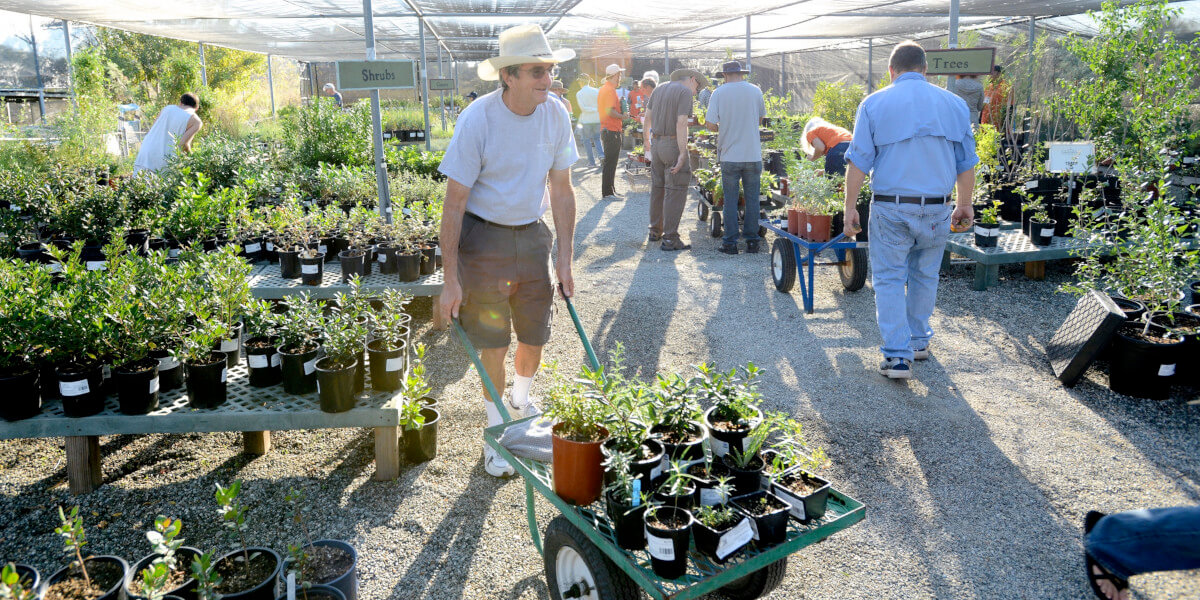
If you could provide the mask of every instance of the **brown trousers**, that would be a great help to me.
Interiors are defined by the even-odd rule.
[[[655,138],[651,146],[651,188],[649,212],[650,221],[649,230],[651,234],[662,236],[664,242],[680,240],[678,229],[687,198],[687,189],[691,179],[690,163],[686,161],[678,173],[673,174],[669,171],[675,164],[679,157],[676,139],[672,137]]]

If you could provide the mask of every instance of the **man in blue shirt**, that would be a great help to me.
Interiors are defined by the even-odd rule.
[[[850,149],[846,152],[847,170],[845,189],[845,234],[852,237],[862,229],[855,204],[867,173],[871,173],[873,194],[870,215],[870,260],[884,359],[879,371],[888,378],[907,379],[912,376],[911,361],[929,358],[928,344],[933,333],[928,324],[935,304],[940,265],[951,223],[973,221],[971,198],[975,180],[974,168],[978,161],[966,103],[961,98],[925,81],[926,61],[924,49],[910,40],[895,46],[888,65],[893,84],[867,97],[858,108]],[[950,194],[957,186],[956,203],[952,207]]]

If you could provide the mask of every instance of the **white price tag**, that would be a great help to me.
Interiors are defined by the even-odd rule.
[[[1190,156],[1186,157],[1183,157],[1182,162],[1185,164],[1192,164],[1197,162],[1200,158],[1200,157]]]
[[[234,339],[227,340],[223,340],[220,344],[220,351],[225,352],[232,352],[238,350],[239,346],[238,340]]]
[[[653,535],[646,530],[647,550],[652,556],[661,560],[670,561],[675,559],[674,546],[672,540],[665,538],[661,538]]]
[[[85,265],[87,270],[89,271],[106,270],[106,261],[86,261]]]
[[[179,366],[179,362],[169,355],[159,359],[159,371],[168,371],[176,368]]]
[[[225,383],[227,380],[227,368],[223,368],[221,372],[220,378],[220,382]]]
[[[812,225],[810,222],[806,222],[806,228],[807,232],[812,232]]]
[[[107,380],[111,378],[111,369],[109,365],[102,365],[102,379]]]
[[[148,393],[152,394],[158,392],[160,388],[160,378],[156,377],[149,381],[149,386]]]
[[[45,265],[46,270],[50,273],[59,273],[63,271],[63,267],[60,263],[54,262],[56,263],[49,263]]]
[[[313,359],[303,364],[304,371],[305,375],[311,375],[315,370],[315,366],[319,358],[313,358]]]
[[[1030,181],[1026,181],[1025,188],[1030,190],[1035,189],[1038,187],[1038,180],[1034,180]]]
[[[19,212],[22,208],[21,206],[15,204],[11,204],[10,207],[9,207],[11,211],[15,212]]]
[[[650,473],[651,482],[661,476],[664,470],[664,466],[665,454],[663,459],[661,459],[657,465],[653,467]]]
[[[281,355],[277,353],[272,353],[270,359],[270,366],[275,367],[280,366],[281,362]]]
[[[301,266],[301,270],[302,274],[308,274],[312,275],[318,273],[319,269],[318,265],[314,264],[310,265],[306,264]]]
[[[74,397],[87,394],[91,392],[87,379],[71,382],[59,381],[59,388],[60,394],[65,397]]]
[[[246,253],[255,253],[261,251],[262,247],[260,243],[254,243],[250,244],[246,244],[244,249]]]
[[[1048,228],[1041,228],[1041,237],[1053,237],[1055,229],[1056,228],[1050,227]]]
[[[742,547],[755,537],[754,530],[750,524],[751,519],[743,518],[739,524],[720,537],[716,551],[716,557],[723,559]]]
[[[807,519],[803,501],[789,490],[782,486],[778,486],[774,492],[778,495],[784,498],[790,507],[790,514],[796,518],[802,521]]]
[[[404,358],[400,357],[390,358],[386,360],[385,369],[386,372],[394,372],[402,370],[404,362]]]
[[[275,247],[273,243],[273,242],[268,241],[266,244],[266,249],[269,251],[274,251]]]
[[[729,444],[714,437],[710,437],[710,447],[713,453],[717,457],[722,457],[729,453]]]
[[[1176,364],[1164,364],[1159,367],[1158,371],[1158,375],[1164,377],[1171,376],[1175,375],[1176,369]]]
[[[999,229],[985,228],[979,226],[975,226],[975,234],[986,237],[998,237],[999,233]]]
[[[318,252],[322,254],[328,253],[327,252],[327,246],[322,244],[323,245],[318,245]]]
[[[377,262],[382,263],[386,263],[387,258],[385,253],[379,252],[377,256]]]
[[[181,251],[177,248],[172,248],[168,250],[168,257],[173,258],[175,258],[179,256]]]
[[[757,521],[751,518],[749,520],[751,529],[753,530],[753,540],[760,540],[758,527],[757,525]]]
[[[440,246],[439,246],[435,248],[435,256],[442,256],[442,252]]]
[[[700,493],[701,506],[712,506],[722,504],[725,499],[718,491],[712,488],[701,488]]]
[[[269,360],[267,355],[257,354],[250,354],[248,357],[248,363],[251,368],[267,368],[269,365]]]

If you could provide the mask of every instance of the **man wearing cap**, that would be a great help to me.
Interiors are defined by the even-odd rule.
[[[506,357],[513,329],[516,333],[515,376],[507,404],[514,419],[539,414],[528,394],[550,332],[554,282],[548,269],[553,236],[542,218],[548,208],[552,211],[558,246],[556,265],[557,280],[566,296],[573,295],[572,260],[575,205],[569,167],[580,158],[574,142],[568,110],[558,100],[548,97],[555,65],[576,56],[571,49],[552,51],[539,25],[513,27],[501,33],[499,55],[480,63],[476,71],[483,81],[501,80],[501,88],[482,96],[462,111],[439,170],[448,177],[440,234],[445,280],[439,307],[443,315],[458,318],[473,344],[481,350],[482,363],[498,392],[504,390]],[[512,467],[485,443],[483,468],[494,477],[512,475]],[[500,413],[484,389],[489,426],[501,423]]]
[[[564,96],[566,89],[562,81],[557,79],[554,79],[551,84],[550,91],[564,106],[569,113],[572,109],[572,106],[568,100]]]
[[[897,44],[888,60],[892,84],[868,96],[858,107],[852,140],[846,154],[847,170],[845,186],[845,234],[852,238],[861,228],[856,202],[866,174],[870,172],[873,197],[870,209],[870,263],[884,360],[879,373],[895,380],[912,378],[911,361],[929,358],[928,345],[933,333],[929,325],[936,299],[940,265],[952,222],[970,222],[973,218],[971,199],[978,160],[966,102],[950,92],[925,81],[926,52],[913,41]],[[957,206],[951,204],[950,192],[957,187]]]
[[[649,242],[661,241],[661,249],[667,251],[684,250],[692,248],[680,239],[678,229],[687,196],[687,189],[691,179],[691,173],[687,149],[688,121],[693,113],[694,97],[697,91],[708,84],[707,76],[690,69],[680,69],[671,73],[668,83],[657,86],[651,96],[644,124],[644,148],[651,161],[651,189],[649,215]]]
[[[599,90],[597,103],[600,116],[602,144],[604,152],[602,174],[602,198],[606,200],[621,200],[615,189],[615,173],[621,150],[623,119],[628,118],[627,114],[621,112],[621,106],[616,87],[625,70],[616,64],[610,64],[606,69],[606,75],[604,83]]]
[[[336,106],[341,107],[343,106],[343,98],[341,93],[337,91],[333,83],[327,83],[323,86],[323,90],[326,95],[333,97]]]
[[[720,252],[734,255],[738,253],[738,185],[740,182],[745,201],[743,226],[741,234],[746,239],[746,253],[757,253],[759,249],[760,182],[762,169],[762,159],[759,126],[765,114],[764,99],[760,87],[743,80],[747,72],[737,60],[724,63],[720,74],[725,80],[711,95],[705,117],[707,129],[718,132],[718,146],[724,194],[723,220],[724,224],[724,237]]]

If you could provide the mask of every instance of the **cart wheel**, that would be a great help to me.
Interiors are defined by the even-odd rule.
[[[634,582],[614,564],[581,532],[565,517],[560,515],[552,520],[545,531],[544,542],[544,559],[545,573],[552,600],[586,599],[591,600],[639,600],[641,591]]]
[[[707,204],[702,200],[698,200],[698,217],[699,221],[704,222],[708,221],[709,215],[709,208]]]
[[[786,571],[787,559],[783,558],[763,568],[737,580],[721,588],[719,592],[722,596],[731,600],[750,600],[762,597],[773,591],[782,581]]]
[[[854,248],[846,251],[845,260],[839,267],[840,278],[843,286],[847,291],[856,291],[862,288],[866,279],[869,259],[867,249],[863,248]]]
[[[778,291],[786,293],[791,291],[795,283],[797,272],[794,250],[791,241],[781,238],[776,238],[772,246],[771,257],[772,278]]]
[[[711,237],[716,238],[721,237],[723,233],[722,222],[723,220],[721,212],[714,211],[711,216],[710,227],[710,233]]]

